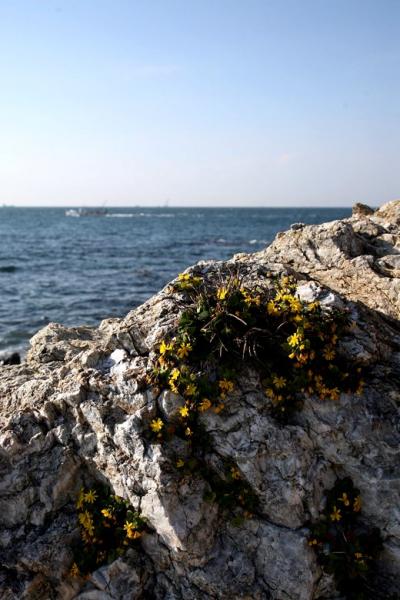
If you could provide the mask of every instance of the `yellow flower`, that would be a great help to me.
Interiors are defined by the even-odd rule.
[[[358,560],[362,559],[363,555],[362,553],[358,552],[357,551],[354,555],[356,559],[357,560]]]
[[[112,512],[108,509],[102,509],[101,512],[105,517],[110,519],[113,518]]]
[[[182,282],[186,282],[190,280],[190,274],[186,273],[180,273],[178,276],[178,280]]]
[[[234,383],[233,382],[226,379],[223,379],[218,382],[218,383],[220,391],[228,393],[233,391],[234,387]]]
[[[218,287],[217,294],[217,299],[220,300],[224,300],[226,297],[228,292],[227,288],[223,287],[219,288]]]
[[[90,515],[87,510],[78,514],[78,519],[79,523],[84,527],[88,519],[90,520]]]
[[[189,408],[185,405],[179,409],[179,414],[180,412],[181,417],[185,418],[189,416]]]
[[[167,344],[166,345],[165,341],[162,341],[160,345],[159,350],[160,354],[163,355],[167,353],[165,352],[171,351],[173,347],[173,343]]]
[[[178,459],[176,462],[177,469],[178,468],[182,468],[184,465],[185,464],[183,460],[182,459]]]
[[[340,396],[340,392],[338,388],[331,388],[333,389],[329,389],[329,393],[331,397],[332,400],[338,400]]]
[[[137,531],[135,526],[132,522],[126,521],[123,528],[126,532],[126,536],[130,539],[136,539],[141,537],[141,532]]]
[[[291,311],[295,313],[299,313],[302,309],[302,305],[300,301],[297,297],[291,296],[289,300]]]
[[[207,410],[211,407],[211,403],[209,399],[205,398],[200,402],[198,409],[199,408],[200,413],[201,412],[203,412]]]
[[[337,499],[341,502],[346,506],[348,506],[350,505],[350,501],[349,501],[347,493],[343,493],[341,497],[341,498]]]
[[[173,392],[178,393],[177,384],[178,386],[178,380],[181,374],[179,370],[180,369],[174,368],[171,372],[168,381],[170,387]]]
[[[339,508],[338,510],[336,506],[334,506],[333,509],[333,511],[330,516],[332,522],[333,521],[340,521],[341,517],[341,512]]]
[[[280,313],[280,309],[276,306],[275,302],[271,300],[267,304],[267,311],[269,315],[274,316],[278,316]]]
[[[89,490],[84,496],[85,503],[86,502],[91,504],[94,503],[97,498],[97,494],[96,493],[94,490]]]
[[[80,575],[80,571],[76,563],[77,562],[74,562],[71,567],[70,570],[70,575],[73,577],[79,577]]]
[[[359,512],[361,509],[361,498],[359,495],[355,498],[353,506],[353,511],[355,512]]]
[[[294,285],[294,281],[293,277],[288,275],[284,275],[283,277],[282,275],[280,282],[279,282],[281,287],[288,288]]]
[[[189,343],[182,343],[180,347],[177,352],[178,357],[183,360],[183,359],[187,358],[187,357],[192,349],[192,345]]]
[[[78,518],[79,522],[86,531],[89,536],[93,536],[94,530],[94,528],[92,518],[88,511],[87,510],[82,513],[78,513]]]
[[[272,379],[273,381],[274,386],[278,389],[284,388],[286,385],[286,380],[284,377],[280,377],[275,375]]]
[[[159,418],[157,419],[153,419],[150,424],[152,431],[156,433],[161,431],[164,425],[163,421]]]
[[[213,408],[214,413],[218,414],[224,409],[225,405],[223,403],[219,403],[218,405]]]
[[[334,359],[336,354],[334,350],[330,347],[328,346],[323,350],[323,354],[324,358],[328,361],[330,361]]]
[[[320,399],[323,400],[329,395],[329,389],[326,387],[322,385],[318,387],[318,390]]]
[[[175,369],[172,369],[169,379],[169,381],[173,381],[177,380],[180,376],[180,370],[177,368],[173,368]]]
[[[81,533],[81,537],[84,543],[87,544],[91,544],[93,541],[91,537],[89,536],[85,530],[82,530]]]
[[[303,335],[297,332],[287,338],[287,343],[288,341],[289,346],[294,347],[300,344],[302,340]]]
[[[308,309],[312,312],[316,311],[319,308],[320,304],[318,301],[315,301],[308,304]]]
[[[308,541],[308,545],[313,546],[318,544],[318,543],[317,539],[314,538]]]
[[[175,382],[171,380],[169,380],[169,386],[172,392],[176,393],[174,394],[179,394],[179,390]]]
[[[193,433],[191,429],[189,428],[191,427],[187,427],[185,430],[185,435],[188,437],[190,437],[192,434]]]
[[[252,296],[250,292],[249,292],[243,288],[239,291],[241,291],[242,295],[247,306],[251,306],[253,304],[260,307],[261,299],[259,295]]]
[[[197,386],[192,383],[191,383],[187,385],[185,389],[185,394],[188,396],[193,396],[195,395],[197,391]]]
[[[231,477],[235,480],[239,480],[241,478],[240,473],[240,472],[237,468],[233,467],[232,467],[230,471]]]

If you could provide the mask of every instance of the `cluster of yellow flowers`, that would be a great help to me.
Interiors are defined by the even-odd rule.
[[[244,288],[241,288],[241,293],[243,297],[245,304],[249,307],[253,306],[260,307],[261,305],[261,298],[260,294],[254,293],[252,293]]]
[[[97,499],[97,493],[93,490],[88,490],[86,493],[82,487],[77,498],[76,506],[78,509],[82,509],[85,503],[86,504],[93,504]]]
[[[216,298],[221,301],[225,300],[228,294],[228,289],[225,287],[221,287],[217,289]]]
[[[178,275],[178,283],[177,288],[183,291],[186,290],[194,289],[199,286],[202,282],[202,278],[189,273],[182,273]]]
[[[352,506],[352,510],[357,513],[361,511],[361,498],[359,494],[352,502],[351,500],[346,492],[343,492],[342,497],[338,498],[338,502],[342,502],[343,506],[348,507]],[[341,508],[337,508],[336,504],[335,504],[331,513],[330,516],[331,521],[340,521],[342,518]]]
[[[325,491],[326,504],[318,521],[310,525],[311,533],[307,543],[316,551],[321,566],[335,576],[337,589],[343,597],[353,597],[353,592],[357,590],[357,598],[364,599],[371,598],[368,575],[374,572],[373,563],[376,559],[382,547],[382,542],[379,528],[369,528],[365,521],[360,519],[361,505],[361,498],[350,477],[341,479],[337,479],[333,489]]]
[[[220,394],[221,399],[225,400],[227,396],[227,394],[231,393],[234,389],[234,387],[235,387],[233,382],[226,379],[221,379],[218,383]]]
[[[81,542],[74,550],[75,559],[70,570],[70,575],[76,577],[87,574],[105,562],[112,560],[124,553],[128,545],[141,537],[145,527],[144,521],[139,514],[132,509],[127,501],[120,497],[112,494],[104,488],[86,490],[81,487],[76,503],[78,521],[81,531]]]
[[[94,526],[92,517],[88,510],[79,513],[78,518],[79,522],[82,526],[84,531],[83,532],[83,538],[84,536],[85,541],[89,538],[94,537]]]
[[[224,402],[235,387],[234,382],[225,378],[218,381],[218,385],[219,393],[213,402],[199,393],[199,387],[196,383],[197,378],[196,374],[190,371],[188,366],[174,367],[168,371],[167,363],[163,360],[162,365],[168,373],[167,381],[169,389],[174,393],[182,395],[185,400],[185,404],[177,410],[183,422],[185,422],[197,413],[203,413],[211,409],[217,414],[221,412],[225,406]],[[157,417],[150,422],[150,429],[160,438],[165,424],[161,418]],[[174,343],[167,344],[163,341],[160,345],[160,356],[164,356],[161,352],[166,346],[172,351],[174,346]],[[186,437],[190,437],[194,431],[186,424],[184,431]],[[183,360],[187,356],[181,357],[177,352],[177,356]],[[188,342],[185,347],[191,346]]]
[[[271,330],[279,346],[275,355],[270,354],[264,368],[268,376],[264,377],[265,393],[279,413],[283,413],[289,405],[295,405],[298,395],[316,395],[321,399],[337,400],[343,390],[352,387],[352,391],[362,393],[363,383],[361,376],[354,387],[354,379],[337,364],[337,347],[342,325],[347,319],[336,312],[324,312],[318,301],[307,302],[300,299],[296,291],[296,282],[290,277],[282,277],[277,281],[275,293],[267,289],[246,289],[237,276],[232,276],[215,288],[209,287],[198,277],[185,273],[178,277],[179,289],[187,290],[193,304],[189,326],[180,325],[180,334],[173,339],[161,341],[158,350],[157,364],[158,384],[165,385],[173,392],[183,396],[185,403],[179,414],[183,420],[191,420],[193,414],[211,409],[218,414],[224,409],[227,397],[233,392],[235,385],[234,379],[225,377],[216,382],[217,388],[205,394],[199,380],[205,375],[194,368],[197,341],[193,332],[197,330],[199,335],[216,339],[222,334],[221,348],[227,351],[226,335],[239,336],[232,320],[236,318],[236,325],[262,330]],[[165,425],[159,416],[150,423],[151,430],[160,438]],[[224,317],[227,323],[213,333],[214,324],[221,323]],[[193,431],[186,423],[184,435],[191,436]]]
[[[272,372],[266,382],[265,393],[275,407],[285,412],[285,407],[293,403],[299,394],[317,395],[321,399],[338,400],[342,391],[351,389],[354,393],[362,393],[363,387],[360,368],[353,369],[352,376],[344,370],[337,353],[337,346],[340,336],[346,328],[347,318],[345,314],[338,311],[323,311],[318,301],[308,302],[302,301],[296,294],[295,283],[289,278],[282,278],[276,296],[267,302],[267,311],[271,318],[285,331],[290,330],[289,323],[293,326],[280,345],[292,365],[285,363],[283,372],[279,374]]]
[[[132,539],[137,539],[141,537],[142,536],[142,532],[138,530],[136,524],[132,522],[128,521],[127,520],[124,524],[123,528],[126,533],[127,538]]]
[[[205,412],[211,409],[218,415],[224,408],[227,397],[233,392],[235,385],[233,381],[225,377],[214,383],[214,392],[210,389],[208,395],[204,390],[200,382],[204,380],[204,374],[192,366],[192,355],[195,341],[188,332],[184,332],[168,340],[161,340],[156,351],[156,356],[154,374],[150,379],[151,383],[160,386],[167,387],[170,391],[183,397],[185,404],[178,409],[178,414],[181,420],[182,432],[186,438],[191,438],[194,432],[193,427],[196,420],[196,414]],[[160,415],[150,421],[150,430],[161,440],[164,432],[174,430],[170,425],[168,429]],[[186,289],[186,285],[198,285],[200,278],[195,278],[193,283],[193,276],[186,274],[182,274],[178,277],[179,289]],[[229,294],[230,286],[222,286],[216,290],[216,297],[218,301],[223,302]]]
[[[258,368],[266,395],[271,401],[271,410],[278,417],[286,415],[289,408],[296,407],[305,394],[316,395],[321,399],[337,400],[343,390],[362,390],[361,374],[355,368],[346,373],[336,347],[347,325],[346,313],[324,310],[318,301],[306,302],[299,297],[295,281],[290,276],[277,279],[274,287],[246,289],[237,276],[230,276],[215,283],[190,274],[180,274],[174,289],[185,292],[187,307],[181,316],[177,332],[174,337],[161,340],[155,350],[155,357],[149,383],[159,389],[167,389],[183,398],[173,422],[165,422],[160,413],[150,421],[150,429],[157,440],[166,440],[171,435],[177,435],[191,442],[190,447],[194,448],[201,438],[199,415],[208,411],[218,414],[224,410],[237,385],[236,380],[240,363],[247,361]],[[191,462],[178,456],[175,464],[181,470]],[[331,510],[336,519],[340,518],[341,503]],[[231,482],[235,482],[240,473],[234,467],[230,475]]]

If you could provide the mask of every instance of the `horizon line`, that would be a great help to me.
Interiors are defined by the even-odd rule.
[[[293,205],[246,205],[242,204],[234,205],[217,204],[212,206],[208,205],[170,205],[166,206],[161,204],[159,205],[142,205],[138,204],[126,205],[109,205],[109,206],[89,204],[84,204],[80,205],[76,204],[48,205],[8,204],[0,204],[0,208],[47,208],[52,209],[57,208],[61,209],[80,208],[96,209],[100,208],[105,209],[123,209],[142,208],[153,209],[157,208],[166,209],[176,208],[193,209],[236,208],[259,208],[257,209],[280,208],[290,209],[297,208],[322,209],[351,209],[356,203],[349,205]],[[379,208],[379,205],[367,205],[373,208]]]

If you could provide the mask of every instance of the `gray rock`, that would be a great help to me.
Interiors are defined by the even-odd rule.
[[[371,208],[367,205],[360,203],[356,203],[352,208],[352,216],[358,217],[369,216],[373,214],[375,210]]]
[[[189,444],[179,439],[163,445],[151,441],[148,435],[150,421],[160,413],[172,424],[183,399],[173,394],[144,387],[144,376],[154,347],[175,330],[182,305],[169,286],[121,320],[105,320],[98,329],[83,327],[68,329],[52,323],[34,337],[26,362],[0,370],[0,597],[6,599],[54,598],[88,600],[188,599],[309,600],[337,597],[332,578],[322,573],[307,542],[309,520],[318,516],[322,506],[324,490],[332,486],[337,476],[350,476],[362,493],[364,517],[369,524],[381,528],[384,549],[379,562],[375,597],[384,598],[396,593],[400,585],[400,476],[399,472],[400,288],[398,257],[400,253],[400,201],[396,201],[372,213],[356,211],[352,218],[316,226],[303,226],[278,235],[269,248],[251,255],[239,254],[226,263],[203,262],[192,271],[214,277],[236,267],[247,286],[256,286],[269,273],[290,273],[298,276],[298,295],[305,300],[319,299],[326,310],[345,306],[354,322],[352,334],[342,340],[338,350],[370,371],[362,396],[342,394],[336,402],[309,398],[285,428],[266,412],[266,399],[256,371],[242,373],[224,414],[203,413],[200,420],[210,438],[205,459],[222,477],[225,461],[235,464],[259,501],[255,515],[234,528],[215,503],[205,502],[208,483],[198,474],[175,469],[176,455],[186,458]],[[79,488],[96,480],[108,484],[145,515],[151,530],[143,536],[140,551],[133,551],[109,565],[102,566],[84,582],[66,576],[72,563],[71,544],[78,534],[73,505]]]

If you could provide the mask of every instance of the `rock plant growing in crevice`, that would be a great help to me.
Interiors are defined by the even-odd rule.
[[[74,561],[70,570],[70,576],[75,577],[84,576],[96,570],[99,566],[111,562],[122,555],[139,540],[146,529],[146,524],[139,512],[133,509],[128,502],[121,497],[112,493],[107,487],[98,485],[90,489],[81,488],[76,503],[77,515],[80,531],[80,540],[73,546]]]
[[[275,417],[285,421],[292,411],[300,407],[305,394],[318,396],[322,400],[337,400],[341,392],[361,393],[363,385],[362,368],[343,359],[337,349],[340,338],[351,330],[348,312],[332,308],[324,309],[318,301],[307,302],[300,299],[296,292],[296,281],[288,276],[265,281],[265,285],[250,289],[243,285],[238,275],[232,273],[217,281],[186,274],[181,274],[173,290],[182,294],[183,309],[175,335],[161,341],[156,351],[156,359],[148,381],[160,390],[167,389],[184,398],[184,404],[179,410],[181,423],[167,430],[161,416],[153,420],[150,426],[156,437],[161,440],[171,433],[191,439],[195,436],[198,415],[210,410],[223,416],[225,405],[236,386],[236,378],[244,367],[251,366],[258,371],[266,396],[266,404]]]
[[[381,536],[378,528],[372,528],[363,521],[361,513],[362,509],[362,501],[359,490],[355,486],[349,477],[336,480],[334,487],[325,492],[325,506],[318,520],[310,525],[311,532],[308,543],[316,552],[320,563],[326,572],[333,574],[338,591],[348,600],[367,600],[373,597],[374,592],[371,586],[371,576],[374,575],[375,562],[382,548]]]

